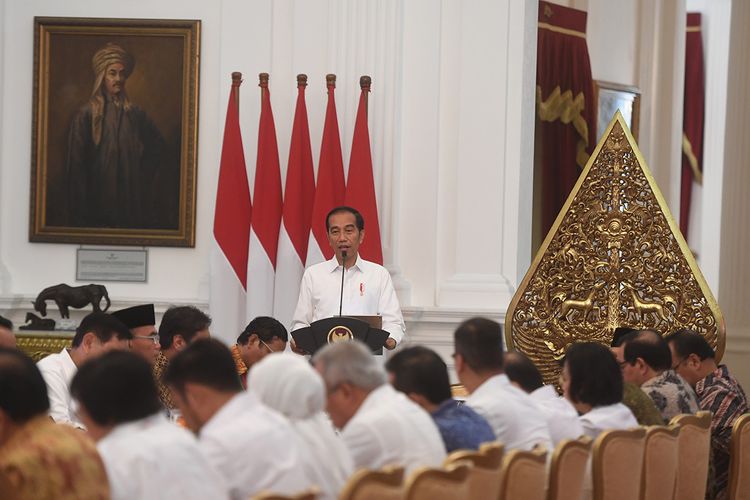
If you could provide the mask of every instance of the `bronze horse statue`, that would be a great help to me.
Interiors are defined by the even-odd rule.
[[[27,312],[25,322],[26,324],[19,327],[20,330],[46,331],[55,330],[55,322],[53,319],[45,318],[41,318],[30,312]]]
[[[102,285],[94,284],[72,287],[66,284],[59,284],[45,289],[39,294],[33,304],[35,310],[39,312],[42,316],[46,316],[46,300],[54,300],[61,314],[62,318],[69,319],[69,307],[80,309],[91,303],[95,312],[103,311],[107,311],[111,304],[106,288]],[[106,300],[106,306],[102,309],[100,305],[102,299]]]

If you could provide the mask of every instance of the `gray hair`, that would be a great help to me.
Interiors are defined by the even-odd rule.
[[[334,387],[343,383],[349,383],[357,387],[367,390],[372,390],[386,383],[386,374],[384,369],[377,361],[364,344],[359,341],[349,341],[330,344],[319,350],[313,357],[313,361],[320,371],[328,387]]]

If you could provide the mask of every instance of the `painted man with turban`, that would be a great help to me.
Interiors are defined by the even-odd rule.
[[[78,112],[72,122],[68,139],[67,171],[69,187],[69,225],[81,227],[147,228],[160,227],[162,219],[158,216],[158,189],[155,181],[164,159],[164,139],[155,125],[142,109],[130,101],[124,86],[134,67],[134,58],[119,45],[109,43],[93,54],[92,67],[95,77],[93,91],[89,100]]]

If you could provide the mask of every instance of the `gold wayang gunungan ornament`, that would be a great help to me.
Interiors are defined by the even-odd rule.
[[[541,371],[546,383],[556,383],[559,370],[559,362],[570,344],[577,341],[597,341],[609,345],[614,329],[619,326],[653,329],[664,335],[681,328],[690,328],[702,334],[717,352],[717,360],[722,357],[725,344],[725,328],[721,312],[667,206],[626,124],[618,110],[594,151],[509,305],[505,322],[505,333],[508,346],[524,353],[531,358]]]

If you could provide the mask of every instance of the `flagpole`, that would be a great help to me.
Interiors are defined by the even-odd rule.
[[[370,75],[364,75],[360,77],[360,84],[361,90],[366,91],[365,98],[365,115],[367,116],[369,109],[369,94],[371,86],[372,81]]]

